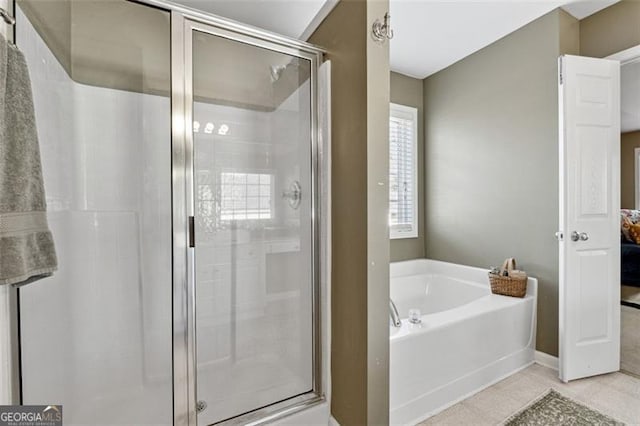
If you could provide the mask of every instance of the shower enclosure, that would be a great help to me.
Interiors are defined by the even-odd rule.
[[[22,396],[23,404],[63,404],[65,424],[241,424],[270,421],[318,403],[324,400],[322,333],[323,306],[321,245],[322,191],[317,99],[317,71],[323,56],[320,50],[307,44],[160,1],[21,0],[17,9],[16,43],[25,53],[31,72],[50,223],[58,249],[60,270],[52,277],[19,289]]]

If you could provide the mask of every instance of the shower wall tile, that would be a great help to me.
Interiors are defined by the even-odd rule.
[[[84,118],[76,121],[75,137],[79,148],[79,160],[84,166],[84,177],[87,183],[84,192],[76,195],[79,201],[79,205],[88,210],[138,210],[140,181],[139,183],[140,149],[142,135],[140,111],[142,95],[128,92],[112,90],[81,85],[75,85],[76,115]]]
[[[48,207],[50,211],[55,211],[67,209],[72,195],[72,184],[74,176],[73,165],[71,161],[73,145],[68,142],[73,138],[72,116],[73,108],[72,81],[47,47],[34,33],[33,27],[27,25],[16,25],[16,41],[25,56],[30,69],[31,84],[35,100],[34,108],[42,158],[52,158],[60,167],[46,167],[43,163],[43,174]],[[20,23],[28,21],[18,6],[16,12],[16,18]]]

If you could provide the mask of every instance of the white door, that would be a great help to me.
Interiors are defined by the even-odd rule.
[[[560,379],[565,382],[571,380],[619,370],[620,354],[620,234],[619,228],[620,124],[620,85],[618,61],[564,55],[560,60],[560,227],[563,236],[560,242],[560,278],[559,301],[560,349],[559,353]]]

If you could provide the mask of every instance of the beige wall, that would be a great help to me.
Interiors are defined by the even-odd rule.
[[[357,424],[366,420],[367,346],[367,329],[366,282],[367,276],[366,253],[367,224],[366,215],[366,41],[363,31],[366,21],[366,6],[364,2],[341,1],[310,38],[310,42],[328,49],[327,59],[332,60],[332,180],[334,184],[332,198],[332,215],[333,219],[332,238],[332,337],[331,358],[332,393],[331,412],[340,424]]]
[[[426,134],[426,255],[430,258],[481,267],[498,266],[506,257],[515,256],[520,267],[539,279],[537,349],[556,356],[558,352],[558,248],[554,235],[558,225],[558,131],[557,58],[562,53],[577,53],[577,26],[575,20],[560,10],[556,10],[425,80],[424,89]]]
[[[640,0],[623,0],[603,10],[580,21],[580,41],[581,55],[593,57],[605,57],[612,54],[640,44]]]
[[[389,194],[388,186],[389,166],[389,145],[388,141],[389,129],[390,77],[389,48],[390,42],[380,43],[374,41],[370,35],[371,29],[375,21],[381,19],[389,10],[389,0],[367,0],[367,23],[364,30],[367,43],[367,225],[368,229],[367,248],[367,321],[368,325],[367,348],[367,425],[389,425],[389,274],[390,252],[388,220]]]
[[[387,218],[388,204],[388,129],[389,73],[388,44],[378,45],[369,38],[369,29],[375,18],[383,16],[388,7],[387,1],[341,0],[312,36],[309,41],[327,49],[327,59],[332,60],[332,178],[333,184],[332,213],[333,217],[332,242],[332,414],[341,425],[387,424],[389,408],[388,360],[389,342],[388,314],[389,280],[388,276],[389,250]]]
[[[558,12],[559,16],[560,32],[559,42],[560,52],[563,54],[580,55],[580,22],[574,17],[563,10],[559,9]]]
[[[87,85],[168,96],[170,85],[170,73],[168,67],[170,52],[170,16],[168,12],[123,0],[86,0],[82,1],[62,0],[19,0],[18,4],[48,46],[73,80]]]
[[[634,131],[636,132],[623,133],[621,136],[621,208],[635,209],[635,149],[640,147],[640,131]]]
[[[71,75],[71,53],[72,49],[71,34],[72,30],[71,23],[71,0],[65,0],[39,1],[31,0],[18,0],[16,3],[25,14],[41,37],[45,42],[69,75]],[[17,40],[18,44],[21,40]]]
[[[391,261],[398,261],[425,257],[425,224],[424,219],[425,215],[424,192],[424,113],[423,90],[423,80],[412,78],[392,71],[390,84],[391,102],[418,108],[418,228],[418,238],[394,239],[390,241],[390,251]]]

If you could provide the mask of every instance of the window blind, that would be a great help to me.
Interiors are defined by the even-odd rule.
[[[247,220],[272,219],[272,209],[271,201],[273,189],[272,188],[272,176],[269,174],[249,173],[223,172],[221,175],[221,210],[220,215],[222,221],[235,220]]]
[[[395,104],[391,104],[390,108],[389,137],[389,188],[390,192],[389,205],[389,222],[391,238],[408,238],[417,237],[417,109],[410,107]]]

